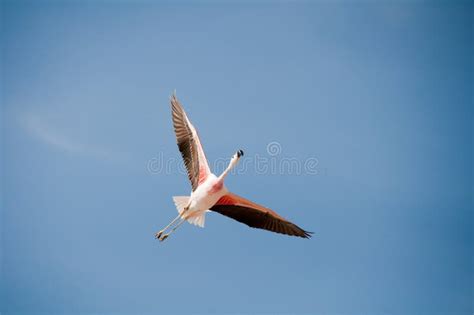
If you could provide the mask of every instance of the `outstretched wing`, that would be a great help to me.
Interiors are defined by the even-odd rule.
[[[270,209],[264,207],[232,193],[229,193],[219,199],[218,201],[210,210],[214,211],[250,226],[250,227],[263,229],[278,233],[307,238],[311,237],[311,232],[307,232],[296,225],[288,221]]]
[[[196,130],[189,120],[183,108],[174,94],[171,97],[172,116],[173,124],[177,140],[177,143],[183,159],[193,191],[205,180],[210,173],[210,170],[199,138]]]

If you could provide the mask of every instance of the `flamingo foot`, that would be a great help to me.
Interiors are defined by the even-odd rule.
[[[155,232],[155,237],[156,239],[160,239],[162,234],[163,234],[164,231],[162,231],[164,230],[160,231],[156,233]]]

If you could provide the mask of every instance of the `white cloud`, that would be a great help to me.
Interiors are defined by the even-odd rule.
[[[115,153],[100,147],[87,144],[81,142],[68,136],[63,132],[53,126],[38,115],[31,113],[27,113],[22,115],[20,120],[24,128],[33,136],[37,139],[59,150],[74,154],[106,160],[117,160],[123,156],[121,154]]]

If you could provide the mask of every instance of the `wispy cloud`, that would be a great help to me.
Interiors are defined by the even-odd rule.
[[[63,132],[46,121],[39,115],[30,112],[22,115],[20,121],[24,128],[35,138],[57,149],[73,154],[78,154],[84,156],[96,158],[104,160],[113,160],[115,161],[123,159],[123,155],[91,144],[87,144],[82,142],[67,135]]]

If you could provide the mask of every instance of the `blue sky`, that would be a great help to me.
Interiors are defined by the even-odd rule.
[[[95,1],[79,2],[2,2],[1,206],[2,313],[44,314],[112,313],[201,314],[472,314],[472,232],[473,6],[465,2],[382,2],[378,3],[236,2],[226,5],[209,2],[164,3]],[[229,158],[238,149],[244,149],[249,166],[228,178],[227,187],[234,192],[272,208],[314,234],[310,241],[252,229],[214,213],[208,214],[204,230],[186,224],[161,245],[152,235],[176,215],[171,196],[189,194],[190,186],[185,175],[172,164],[180,159],[172,129],[168,99],[174,88],[198,130],[211,164]],[[316,173],[262,172],[255,168],[255,157],[316,161]],[[170,171],[150,172],[150,162],[159,157],[172,163]],[[269,157],[267,145],[277,141],[280,153]]]

